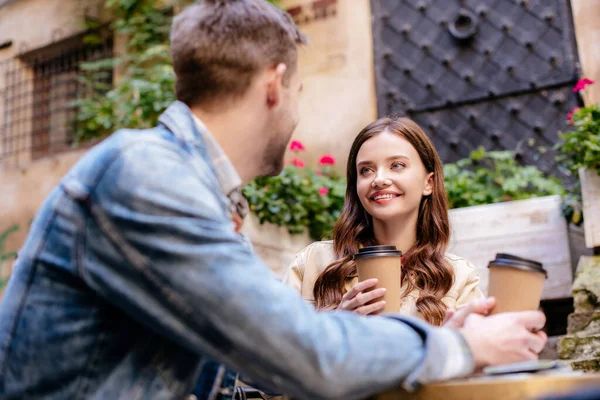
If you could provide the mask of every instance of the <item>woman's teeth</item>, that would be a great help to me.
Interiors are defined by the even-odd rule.
[[[374,200],[387,199],[391,199],[395,197],[395,195],[391,194],[380,194],[382,195],[377,195],[373,197]]]

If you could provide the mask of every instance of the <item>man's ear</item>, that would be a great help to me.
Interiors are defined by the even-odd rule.
[[[433,186],[434,184],[433,179],[434,173],[432,172],[428,174],[427,178],[423,192],[423,196],[428,196],[432,194],[433,190]]]
[[[266,99],[268,108],[273,108],[279,104],[281,95],[281,91],[283,86],[283,81],[284,75],[287,69],[287,65],[280,63],[275,67],[268,70],[267,87],[267,97]]]

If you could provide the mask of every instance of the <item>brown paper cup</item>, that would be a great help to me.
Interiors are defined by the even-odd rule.
[[[507,254],[497,254],[496,259],[490,262],[488,266],[489,270],[489,281],[488,296],[492,296],[496,298],[496,305],[490,314],[496,314],[504,312],[509,312],[533,310],[537,310],[540,302],[544,283],[547,274],[540,263]]]
[[[372,246],[361,249],[354,257],[357,268],[359,282],[373,278],[378,278],[378,284],[375,288],[386,288],[386,294],[381,298],[374,300],[377,301],[386,300],[386,307],[380,312],[399,312],[401,304],[401,252],[397,250],[395,246]]]

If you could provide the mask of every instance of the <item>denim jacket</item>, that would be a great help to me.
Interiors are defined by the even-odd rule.
[[[215,171],[188,107],[176,101],[161,117],[159,126],[148,130],[120,130],[88,152],[62,180],[40,208],[23,247],[0,308],[0,399],[183,399],[193,391],[203,367],[211,358],[245,374],[265,387],[303,399],[357,399],[400,384],[411,389],[421,382],[463,375],[473,370],[472,358],[460,335],[445,328],[434,328],[411,318],[362,317],[348,312],[316,313],[294,290],[273,278],[271,272],[234,231],[225,196],[221,193]]]

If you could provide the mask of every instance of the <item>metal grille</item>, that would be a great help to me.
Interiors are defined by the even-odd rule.
[[[578,98],[570,89],[577,77],[576,49],[568,0],[428,0],[372,0],[376,81],[379,114],[406,113],[427,129],[444,161],[449,162],[468,156],[471,150],[481,145],[491,150],[513,149],[532,138],[540,145],[548,147],[556,143],[558,131],[566,128],[566,113],[578,103]],[[525,160],[536,163],[544,171],[557,173],[553,153],[523,154]]]
[[[526,164],[537,165],[543,172],[561,174],[556,168],[554,152],[550,151],[556,140],[556,132],[566,129],[565,118],[565,110],[573,107],[575,103],[570,87],[567,87],[499,98],[494,101],[484,101],[462,106],[416,113],[412,116],[416,122],[424,128],[435,143],[441,158],[445,161],[453,161],[468,154],[479,146],[495,150],[510,149],[516,151],[516,156]]]
[[[97,60],[112,57],[112,40],[108,39],[98,45],[90,46],[83,44],[83,34],[54,44],[45,48],[22,54],[15,58],[0,63],[0,162],[5,165],[22,165],[32,160],[67,149],[71,146],[73,139],[72,126],[75,110],[72,104],[83,92],[83,85],[79,82],[81,62]],[[108,83],[112,82],[112,72],[104,75],[103,79]]]

